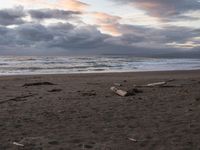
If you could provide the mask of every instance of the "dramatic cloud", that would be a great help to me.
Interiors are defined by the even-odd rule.
[[[8,9],[0,9],[0,55],[6,55],[10,54],[15,55],[57,55],[80,54],[132,54],[136,56],[159,57],[200,57],[200,29],[197,23],[196,28],[192,25],[189,27],[184,26],[184,23],[178,26],[176,21],[180,19],[185,20],[194,20],[198,18],[199,2],[192,0],[183,0],[175,1],[169,0],[165,1],[161,0],[116,0],[114,1],[130,4],[131,9],[138,8],[147,12],[145,15],[143,11],[138,12],[144,14],[145,18],[140,18],[146,20],[150,15],[149,19],[157,17],[160,24],[155,24],[152,26],[134,24],[134,19],[128,23],[125,21],[127,16],[121,12],[115,10],[116,13],[111,14],[114,10],[108,10],[106,7],[104,12],[99,11],[103,8],[98,7],[99,10],[87,9],[89,5],[83,1],[71,0],[57,0],[53,1],[41,0],[31,0],[32,2],[37,3],[42,2],[42,6],[44,5],[48,7],[36,7],[32,8],[28,7],[16,7]],[[197,11],[192,15],[185,16],[186,12]],[[167,21],[174,21],[175,24],[170,23]],[[138,10],[135,10],[136,15]]]
[[[122,19],[118,16],[115,16],[107,14],[108,13],[95,12],[91,14],[92,16],[93,17],[94,17],[95,22],[98,26],[103,31],[107,33],[109,33],[113,35],[117,35],[115,36],[121,35],[120,31],[118,29],[119,20]]]
[[[0,10],[0,25],[11,25],[22,24],[24,21],[22,19],[25,15],[26,17],[25,11],[24,13],[23,7],[17,7],[13,9],[4,9]]]
[[[46,26],[40,24],[34,23],[26,23],[15,28],[0,27],[0,53],[8,54],[15,52],[15,54],[23,54],[25,55],[32,54],[51,55],[56,53],[57,55],[70,54],[133,54],[137,56],[176,56],[173,54],[179,54],[182,56],[191,56],[194,52],[199,55],[199,51],[194,48],[198,46],[193,45],[192,49],[182,48],[184,47],[178,47],[173,44],[174,40],[178,44],[184,45],[187,41],[192,41],[195,37],[199,39],[199,31],[188,28],[180,28],[172,27],[160,29],[146,28],[147,27],[125,25],[121,25],[120,29],[124,31],[123,35],[116,37],[111,36],[106,34],[103,34],[94,26],[87,25],[83,26],[77,26],[67,23],[60,23],[52,25]],[[186,51],[190,52],[190,55],[186,55]],[[196,44],[200,44],[200,41],[196,43]],[[172,43],[171,45],[168,43]]]
[[[75,17],[77,17],[77,15],[81,14],[80,12],[76,11],[67,11],[63,10],[51,9],[40,9],[38,10],[30,10],[29,12],[30,16],[34,19],[42,20],[43,19],[71,19]]]
[[[195,37],[199,37],[199,32],[197,32],[197,30],[189,28],[172,26],[169,26],[162,29],[157,29],[144,27],[140,26],[122,25],[121,26],[121,32],[123,32],[123,35],[117,38],[115,38],[115,43],[122,43],[128,45],[141,47],[152,48],[160,48],[158,49],[167,48],[177,48],[178,46],[183,49],[186,48],[188,41],[194,41]],[[200,42],[195,43],[191,44],[191,47],[196,47]]]
[[[93,26],[88,26],[76,27],[69,24],[57,24],[59,25],[49,27],[49,31],[54,35],[54,39],[49,43],[49,47],[56,47],[73,51],[80,50],[80,51],[84,50],[88,50],[90,51],[95,48],[103,45],[102,43],[108,36],[103,34],[99,31]]]
[[[145,10],[149,15],[163,19],[170,18],[175,16],[186,17],[182,14],[192,11],[200,10],[200,2],[197,0],[175,0],[177,1],[171,0],[111,0],[113,1],[123,3],[127,3],[133,6],[142,10]],[[191,19],[189,16],[188,19]]]

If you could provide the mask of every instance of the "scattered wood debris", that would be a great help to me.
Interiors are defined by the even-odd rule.
[[[49,85],[56,85],[50,82],[37,82],[35,83],[25,83],[23,86],[23,87],[34,86]]]
[[[142,93],[143,91],[138,89],[138,88],[143,87],[160,87],[164,88],[177,87],[183,87],[180,85],[176,85],[168,84],[166,83],[171,82],[175,80],[173,79],[171,79],[171,80],[159,82],[151,83],[144,85],[134,85],[134,88],[127,91],[119,89],[118,90],[115,86],[122,86],[122,85],[118,83],[114,83],[114,85],[116,85],[110,88],[111,90],[112,91],[118,95],[123,97],[127,96],[131,96],[136,94],[137,93]]]

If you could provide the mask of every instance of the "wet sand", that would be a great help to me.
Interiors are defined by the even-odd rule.
[[[196,150],[200,149],[200,71],[169,71],[165,72],[156,72],[122,73],[88,74],[64,75],[46,75],[24,76],[10,76],[0,77],[0,150],[85,150],[89,149],[94,150]],[[143,92],[136,92],[133,96],[121,97],[112,92],[109,88],[116,83],[122,84],[122,87],[116,87],[124,90],[130,90],[134,88],[134,85],[143,85],[156,82],[161,82],[167,80],[167,86],[145,87],[138,87],[137,89]]]

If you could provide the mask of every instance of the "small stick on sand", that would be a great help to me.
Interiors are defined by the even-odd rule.
[[[13,145],[20,146],[20,147],[24,147],[24,145],[16,142],[13,142]]]
[[[137,140],[132,138],[128,138],[130,141],[137,142]]]
[[[166,82],[155,82],[157,83],[152,83],[146,85],[148,86],[160,86],[166,84]]]

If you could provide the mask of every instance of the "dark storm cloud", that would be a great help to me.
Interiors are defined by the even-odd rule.
[[[75,11],[69,11],[54,9],[39,9],[35,10],[30,10],[28,11],[31,17],[34,19],[42,20],[43,19],[72,19],[76,17],[81,14],[81,12]]]
[[[32,42],[36,42],[43,41],[43,42],[51,40],[53,38],[53,34],[52,36],[45,27],[39,24],[25,24],[17,28],[16,33],[17,34],[19,39],[23,39],[20,41],[28,41],[32,43]]]
[[[8,29],[5,27],[1,27],[0,25],[0,35],[4,35],[7,31]]]
[[[96,27],[92,26],[77,27],[71,24],[67,23],[60,23],[49,26],[44,26],[40,24],[31,23],[27,23],[22,25],[15,28],[10,28],[0,27],[0,33],[2,33],[0,36],[0,54],[3,49],[9,49],[7,50],[14,49],[12,50],[17,49],[20,53],[22,49],[26,49],[28,50],[23,52],[27,54],[31,51],[33,54],[36,49],[37,49],[41,50],[41,53],[46,54],[57,49],[58,49],[64,52],[63,53],[67,54],[68,52],[73,53],[75,52],[88,50],[91,51],[97,46],[103,46],[103,40],[110,36],[102,34],[101,32],[96,29]]]
[[[120,39],[118,40],[123,41],[122,43],[130,44],[134,44],[139,43],[139,44],[144,43],[153,43],[156,45],[160,45],[158,44],[164,45],[167,43],[177,42],[178,43],[184,43],[191,40],[192,38],[199,37],[199,30],[197,29],[189,28],[185,27],[169,26],[163,27],[162,29],[150,28],[143,26],[125,25],[121,25],[119,29],[123,34],[122,36],[113,39]],[[149,46],[149,44],[146,44],[146,46]]]
[[[12,25],[21,24],[25,22],[21,19],[27,15],[25,13],[23,7],[14,7],[16,8],[8,9],[4,9],[0,10],[0,25],[6,25],[4,26],[10,25]]]
[[[169,28],[158,29],[148,28],[140,26],[121,25],[121,29],[124,31],[123,35],[118,37],[114,37],[109,35],[103,34],[94,26],[85,25],[80,27],[67,23],[60,23],[52,25],[46,26],[42,25],[38,23],[26,23],[15,28],[0,27],[0,54],[10,54],[10,53],[18,55],[19,54],[29,55],[33,54],[46,55],[55,55],[78,54],[132,54],[136,56],[162,57],[171,56],[169,57],[186,56],[199,56],[200,51],[198,49],[191,49],[189,53],[183,52],[184,48],[176,48],[166,44],[172,42],[183,43],[188,41],[195,37],[199,37],[199,30],[196,30],[188,28],[168,27]]]
[[[23,18],[27,16],[29,16],[33,19],[39,20],[50,19],[58,19],[67,20],[72,19],[77,20],[80,18],[78,17],[81,13],[82,12],[74,11],[69,11],[54,9],[44,9],[24,10],[24,8],[20,6],[18,7],[16,7],[8,9],[1,9],[0,12],[0,25],[4,26],[15,25],[25,24],[27,21],[24,19]]]
[[[108,37],[109,37],[108,35],[104,35],[93,26],[75,27],[71,28],[73,27],[68,24],[65,25],[67,26],[63,26],[61,23],[59,26],[55,26],[49,27],[49,31],[50,29],[55,38],[49,44],[50,47],[59,47],[65,49],[76,49],[80,50],[89,49],[91,50],[97,48],[95,47],[101,46],[103,45],[103,41]],[[66,29],[67,27],[68,29],[68,30]],[[63,32],[60,32],[61,31]]]
[[[170,19],[168,18],[174,18],[179,19],[183,18],[186,19],[194,19],[196,18],[186,16],[183,14],[192,11],[200,10],[200,2],[197,0],[112,0],[112,1],[121,3],[125,4],[124,3],[130,4],[135,7],[146,11],[148,14],[152,16],[161,18],[161,19],[169,21]],[[177,17],[174,17],[175,16]],[[169,19],[166,19],[167,18]]]
[[[10,29],[5,28],[7,27],[1,27],[0,25],[0,46],[9,44],[9,38],[11,37],[7,37],[8,33],[10,30]]]

